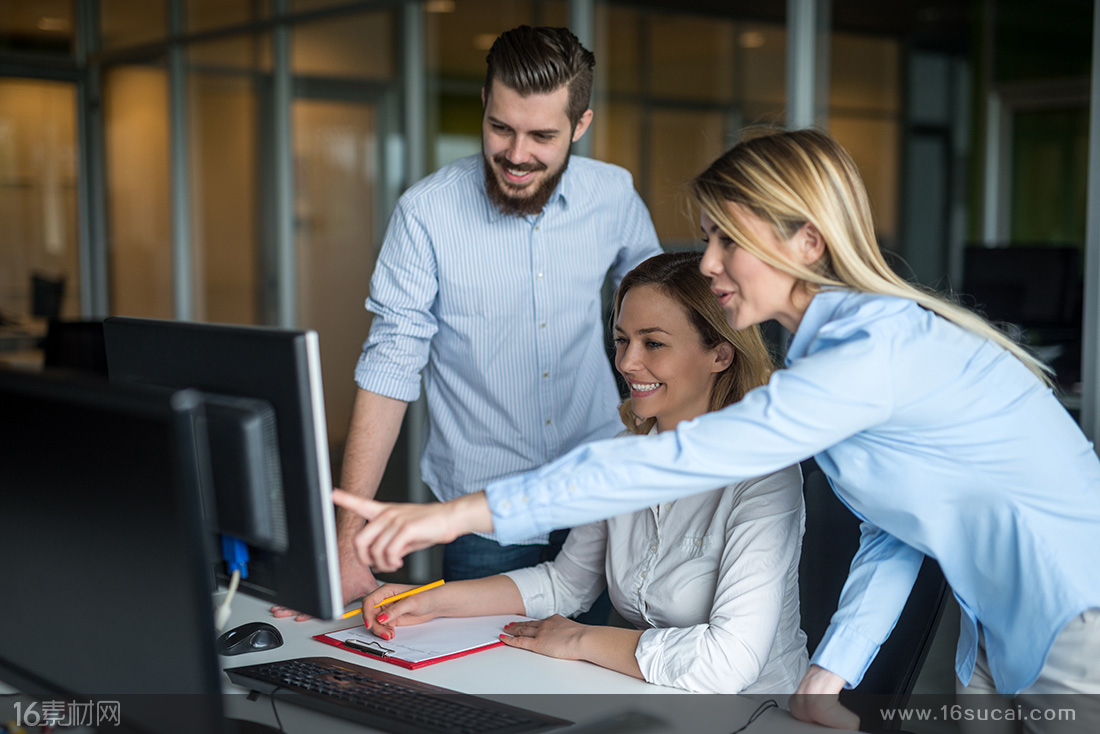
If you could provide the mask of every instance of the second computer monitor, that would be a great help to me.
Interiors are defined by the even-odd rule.
[[[255,596],[322,618],[335,618],[342,608],[331,479],[322,389],[318,339],[315,332],[250,326],[233,326],[112,317],[104,322],[109,373],[112,382],[140,383],[177,389],[193,387],[221,400],[246,398],[273,407],[284,509],[286,540],[281,551],[254,547],[247,580],[241,580],[241,589]]]

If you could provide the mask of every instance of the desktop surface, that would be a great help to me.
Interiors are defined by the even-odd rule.
[[[223,669],[290,659],[323,656],[390,674],[575,722],[574,726],[559,729],[576,734],[630,732],[726,734],[744,725],[760,704],[772,697],[785,708],[785,696],[691,694],[683,690],[655,685],[581,661],[561,660],[510,647],[498,647],[411,671],[367,656],[347,652],[312,639],[314,635],[352,627],[356,619],[295,621],[291,618],[277,619],[270,617],[269,604],[246,596],[236,597],[229,627],[253,621],[269,621],[279,629],[285,642],[278,649],[219,658]],[[298,706],[278,698],[274,701],[279,720],[288,734],[321,730],[335,734],[372,731],[359,725]],[[271,700],[264,696],[250,702],[246,689],[233,685],[223,673],[223,684],[226,695],[226,709],[229,715],[278,727]],[[785,710],[769,710],[744,733],[822,732],[827,730],[794,720]],[[639,722],[648,722],[650,728],[643,728]]]

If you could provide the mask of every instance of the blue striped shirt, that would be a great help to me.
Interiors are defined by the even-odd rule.
[[[617,283],[633,266],[660,251],[655,229],[627,170],[575,155],[542,213],[522,218],[502,214],[487,198],[481,154],[456,161],[419,182],[402,196],[390,221],[365,307],[375,316],[355,372],[356,383],[365,390],[408,402],[419,397],[422,371],[429,416],[421,464],[422,478],[441,501],[482,489],[489,481],[535,468],[587,441],[614,436],[621,429],[616,410],[618,395],[604,346],[601,289],[609,270]],[[516,542],[546,542],[545,534]]]

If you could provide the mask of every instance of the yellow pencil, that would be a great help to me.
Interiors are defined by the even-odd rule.
[[[436,581],[395,595],[385,599],[374,606],[376,608],[424,591],[439,587],[444,584],[444,580],[441,579]],[[362,612],[361,606],[344,614],[342,618],[346,619]]]

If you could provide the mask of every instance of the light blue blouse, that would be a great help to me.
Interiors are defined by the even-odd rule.
[[[834,289],[815,295],[792,341],[784,369],[736,405],[700,417],[662,435],[589,443],[537,471],[489,484],[487,492],[498,537],[505,542],[551,528],[573,526],[770,472],[813,455],[840,497],[864,522],[862,539],[837,611],[812,661],[856,686],[897,620],[925,553],[938,560],[961,606],[962,618],[955,670],[965,684],[973,672],[980,624],[997,690],[1008,695],[1034,682],[1058,633],[1070,618],[1100,604],[1100,461],[1079,428],[1051,392],[1011,354],[907,300]]]

